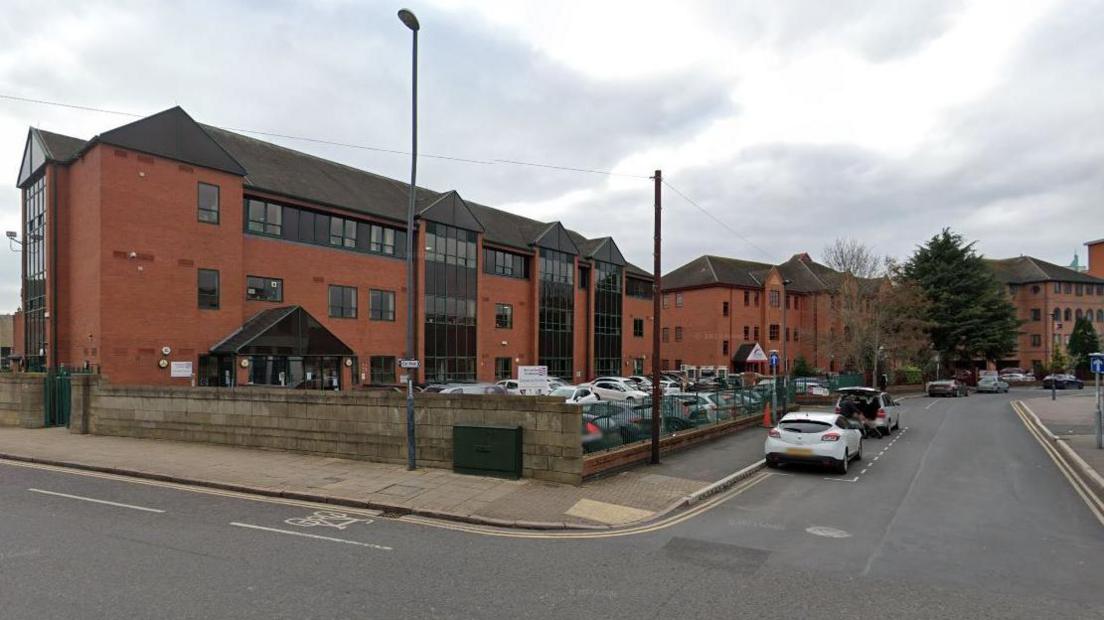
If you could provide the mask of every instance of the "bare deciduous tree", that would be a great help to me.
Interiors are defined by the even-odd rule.
[[[870,247],[856,239],[846,238],[838,238],[830,244],[826,246],[823,252],[822,263],[838,271],[850,273],[859,278],[873,278],[886,274],[886,261],[874,253]]]

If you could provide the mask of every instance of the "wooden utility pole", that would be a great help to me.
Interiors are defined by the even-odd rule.
[[[661,300],[662,293],[661,286],[661,198],[662,170],[656,170],[654,177],[654,255],[653,278],[653,315],[652,362],[652,386],[653,390],[651,420],[651,464],[658,464],[660,460],[661,403],[663,396],[663,390],[661,384],[660,366]]]

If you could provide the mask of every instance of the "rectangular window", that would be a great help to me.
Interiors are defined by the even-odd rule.
[[[278,279],[253,276],[247,276],[246,291],[248,300],[276,302],[283,302],[283,283],[282,279]]]
[[[669,328],[667,327],[663,327],[661,331],[661,338],[663,343],[669,342]]]
[[[282,236],[282,206],[254,199],[247,199],[247,231],[255,233],[276,236]]]
[[[670,302],[670,294],[663,294],[662,299],[662,308],[665,309],[669,308]]]
[[[198,221],[215,224],[219,224],[219,198],[220,190],[219,186],[200,182],[197,186],[197,217]]]
[[[477,233],[435,222],[425,222],[425,278],[424,301],[425,314],[423,326],[425,349],[425,380],[439,383],[475,381],[477,372],[477,331],[476,317],[479,255]]]
[[[744,306],[746,307],[750,305],[750,291],[745,290],[743,293]]]
[[[218,270],[206,269],[197,269],[198,308],[203,309],[219,309],[219,274]]]
[[[1075,287],[1075,295],[1078,296],[1083,296],[1084,294],[1084,286],[1082,283],[1078,283]]]
[[[629,296],[642,299],[652,299],[653,293],[653,283],[649,281],[630,277],[626,277],[626,294]]]
[[[769,293],[769,302],[770,306],[776,308],[781,306],[780,292],[778,290],[770,290]]]
[[[757,290],[754,294],[754,305],[755,307],[759,307],[760,303],[760,296],[758,291]]]
[[[370,289],[370,320],[385,321],[395,321],[395,292],[391,291]]]
[[[784,331],[784,337],[786,342],[790,342],[790,328],[786,327]]]
[[[683,294],[681,293],[676,293],[675,298],[675,306],[678,307],[683,307],[684,303]]]
[[[1096,285],[1096,295],[1099,296],[1104,296],[1104,285]]]
[[[729,351],[729,341],[727,340],[723,340],[722,343],[722,354],[726,356],[728,355]]]
[[[329,285],[329,316],[333,318],[357,318],[357,289],[354,287],[335,285]]]
[[[788,309],[792,308],[791,307],[791,302],[790,295],[787,293],[785,296],[785,307]]]
[[[1061,293],[1061,283],[1059,282],[1055,282],[1054,285],[1054,293],[1059,294]]]
[[[793,339],[796,343],[799,339],[798,328],[794,328],[793,331]]]
[[[745,342],[749,340],[750,330],[749,326],[745,325],[744,327],[743,325],[743,341],[746,341]]]
[[[1037,334],[1031,335],[1031,344],[1033,347],[1037,347],[1041,346],[1041,336]]]
[[[375,224],[361,224],[369,229],[369,241],[368,250],[373,253],[388,255],[396,255],[396,235],[405,233],[395,229],[383,227]]]
[[[356,248],[356,222],[342,218],[336,217],[329,217],[329,244],[333,246],[348,248]]]
[[[680,326],[675,326],[675,342],[681,342],[683,338],[683,328]]]
[[[1031,309],[1031,321],[1041,321],[1041,310],[1037,308]]]
[[[580,267],[579,269],[578,288],[581,290],[585,290],[589,288],[589,279],[590,269],[585,267]]]
[[[753,339],[757,342],[760,338],[760,329],[758,325],[754,326],[754,335]]]
[[[529,257],[485,247],[483,251],[483,271],[488,274],[523,279],[529,278]]]
[[[495,357],[495,380],[502,380],[511,379],[513,374],[512,367],[513,358],[507,357]]]
[[[633,318],[633,336],[635,337],[642,338],[644,335],[644,320],[641,318]]]
[[[683,360],[681,359],[676,359],[675,362],[675,369],[681,370],[681,369],[683,365]]]
[[[495,308],[495,327],[501,329],[512,329],[513,325],[513,306],[509,304],[504,304],[496,303]]]
[[[395,384],[396,380],[396,358],[392,356],[371,356],[369,360],[370,372],[370,384],[383,385]]]
[[[1066,282],[1067,283],[1063,283],[1063,293],[1066,294],[1071,294],[1072,290],[1072,283]]]
[[[779,340],[779,325],[775,324],[771,324],[769,327],[769,341],[775,341]]]
[[[662,359],[661,362],[661,369],[667,370],[671,368],[669,359]]]
[[[730,310],[729,306],[729,302],[726,301],[722,303],[722,316],[727,317],[729,316]]]

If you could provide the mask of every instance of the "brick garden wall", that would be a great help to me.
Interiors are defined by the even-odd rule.
[[[93,380],[88,387],[87,397],[74,385],[74,409],[71,430],[96,434],[213,443],[237,446],[286,450],[360,460],[401,464],[406,462],[405,395],[397,393],[347,392],[312,392],[257,388],[235,389],[116,386]],[[511,396],[425,394],[416,399],[417,454],[419,465],[446,468],[452,467],[452,426],[468,424],[515,425],[523,427],[523,476],[572,484],[582,482],[581,412],[558,399]]]

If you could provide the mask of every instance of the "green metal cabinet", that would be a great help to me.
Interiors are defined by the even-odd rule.
[[[467,425],[453,427],[453,470],[458,473],[511,478],[516,479],[522,476],[522,427],[514,426]]]

